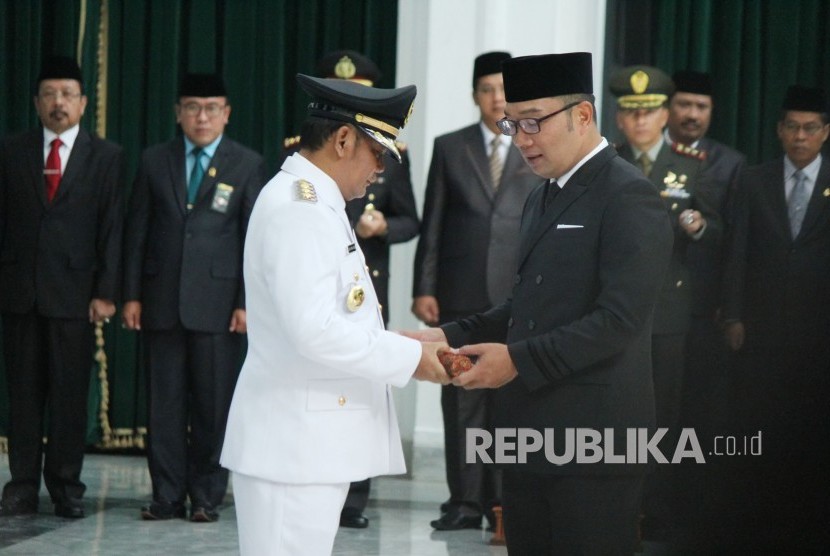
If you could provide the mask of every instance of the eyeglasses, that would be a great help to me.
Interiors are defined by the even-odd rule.
[[[53,102],[59,98],[65,98],[69,103],[77,100],[83,95],[79,92],[65,91],[59,91],[47,90],[39,94],[40,99],[44,101]]]
[[[182,105],[182,109],[187,116],[196,117],[204,110],[205,114],[210,118],[214,118],[219,116],[227,105],[222,105],[214,103],[210,103],[205,105],[202,105],[196,102],[189,102],[189,103]]]
[[[799,124],[793,121],[785,121],[782,126],[785,132],[796,136],[802,128],[809,137],[816,134],[826,126],[816,122],[812,122],[804,124]]]
[[[576,101],[566,105],[558,110],[541,118],[524,118],[517,120],[509,119],[505,117],[497,121],[496,124],[503,135],[512,136],[516,136],[520,127],[526,134],[536,134],[540,132],[540,123],[581,103],[583,101]]]

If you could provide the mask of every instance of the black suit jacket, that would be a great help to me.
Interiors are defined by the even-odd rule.
[[[489,163],[480,124],[476,124],[436,138],[428,178],[420,237],[415,258],[413,296],[430,295],[437,297],[442,315],[451,314],[462,315],[484,310],[503,301],[509,294],[515,272],[521,212],[529,193],[543,182],[524,162],[518,150],[511,144],[503,169],[500,185],[496,191],[490,176]]]
[[[96,298],[117,301],[118,293],[123,210],[124,166],[122,148],[81,129],[74,144],[57,192],[51,203],[47,201],[44,178],[43,131],[39,128],[5,139],[0,146],[0,311],[21,314],[35,309],[42,315],[53,318],[87,319],[90,300]]]
[[[557,454],[563,454],[562,438],[566,427],[615,428],[616,446],[624,446],[625,427],[649,427],[655,422],[650,349],[653,310],[671,255],[671,228],[664,205],[654,188],[637,169],[622,160],[610,146],[593,157],[574,174],[546,211],[542,211],[544,191],[539,187],[528,199],[521,226],[521,245],[511,298],[489,311],[443,327],[451,346],[485,342],[505,342],[520,376],[497,390],[495,427],[555,428]],[[540,452],[529,455],[527,470],[544,473],[642,473],[646,465],[569,465],[558,467],[548,463]]]
[[[418,235],[419,221],[410,176],[410,160],[407,152],[403,149],[401,164],[389,156],[385,157],[385,169],[378,177],[376,182],[370,186],[365,196],[348,202],[345,207],[351,223],[355,227],[367,204],[371,203],[375,209],[383,213],[387,223],[387,233],[384,237],[357,238],[363,251],[382,310],[385,323],[389,320],[388,303],[390,245],[407,241]]]
[[[692,308],[692,278],[686,256],[688,247],[692,242],[718,249],[721,244],[722,232],[722,222],[718,213],[716,195],[712,183],[704,173],[705,162],[698,158],[674,151],[665,141],[653,165],[649,179],[658,189],[669,214],[674,240],[671,261],[655,310],[653,334],[681,334],[688,330]],[[708,225],[699,240],[692,240],[679,224],[678,217],[686,209],[698,210],[706,219]],[[630,146],[626,144],[619,149],[620,156],[633,164],[635,160]],[[682,175],[686,177],[684,185],[680,186]]]
[[[233,310],[245,307],[242,268],[243,247],[248,222],[256,197],[265,181],[264,160],[258,154],[224,136],[209,164],[192,211],[186,209],[187,192],[184,139],[178,137],[170,142],[150,147],[143,152],[130,200],[124,249],[124,301],[139,300],[142,304],[141,327],[153,330],[170,329],[180,322],[188,330],[216,333],[227,332]],[[228,191],[227,186],[233,188],[224,211],[216,201],[218,190]]]
[[[828,368],[828,345],[830,337],[830,162],[825,158],[822,163],[799,235],[795,239],[791,238],[785,190],[783,157],[748,169],[739,180],[735,222],[730,234],[726,262],[723,315],[726,319],[742,321],[746,328],[747,349],[784,350],[817,355],[824,352],[824,369]]]

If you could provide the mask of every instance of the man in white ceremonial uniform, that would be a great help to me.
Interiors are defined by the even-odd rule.
[[[241,554],[330,554],[350,482],[374,476],[406,472],[390,385],[402,387],[413,377],[444,384],[449,380],[436,355],[446,344],[421,342],[384,330],[381,312],[363,256],[345,211],[346,201],[363,196],[383,167],[385,151],[400,159],[394,140],[409,115],[416,92],[415,86],[389,90],[370,88],[346,81],[297,75],[298,83],[313,98],[302,131],[301,150],[284,161],[280,172],[265,186],[251,214],[244,254],[244,275],[248,305],[248,350],[231,405],[221,463],[232,471]]]

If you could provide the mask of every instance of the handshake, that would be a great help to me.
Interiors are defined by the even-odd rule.
[[[443,330],[439,328],[430,328],[425,330],[400,332],[402,335],[418,340],[422,345],[422,353],[418,366],[413,375],[414,379],[432,382],[444,385],[451,384],[469,389],[476,388],[498,388],[513,379],[518,374],[514,365],[504,344],[480,344],[462,347],[459,351],[450,348]]]

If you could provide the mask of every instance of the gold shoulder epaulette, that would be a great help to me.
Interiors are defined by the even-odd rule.
[[[687,145],[680,143],[676,142],[672,144],[672,149],[675,153],[702,161],[706,159],[706,152]]]
[[[402,152],[406,151],[408,147],[406,143],[401,141],[396,141],[395,144],[399,151]]]
[[[288,137],[284,139],[284,148],[289,149],[294,147],[299,144],[301,140],[301,135],[296,135],[298,136]]]
[[[294,199],[298,201],[302,201],[314,203],[317,203],[317,197],[315,188],[309,181],[301,179],[294,182]]]

